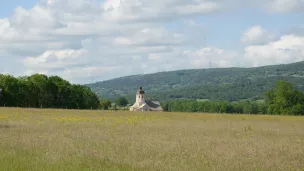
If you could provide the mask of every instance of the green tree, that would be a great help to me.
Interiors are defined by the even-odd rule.
[[[1,104],[2,94],[2,88],[0,88],[0,102]]]
[[[116,100],[116,104],[121,107],[123,107],[127,106],[129,102],[128,101],[125,97],[120,97]]]
[[[105,110],[109,110],[107,109],[111,108],[111,106],[112,102],[109,100],[101,100],[100,103],[101,108]]]
[[[72,85],[67,81],[57,76],[53,76],[49,77],[45,75],[39,74],[35,74],[28,77],[20,77],[16,78],[12,76],[8,75],[4,75],[0,74],[0,88],[2,89],[0,101],[0,106],[21,107],[37,107],[50,108],[57,107],[55,108],[84,109],[95,109],[100,108],[99,100],[95,93],[92,92],[90,88],[80,85]]]
[[[285,81],[278,81],[273,89],[267,92],[266,91],[266,96],[265,100],[268,106],[268,113],[271,114],[285,114],[300,115],[304,115],[304,111],[301,109],[303,105],[304,99],[304,93],[301,92],[293,89],[292,84],[289,83]]]
[[[304,104],[295,104],[297,105],[292,105],[294,106],[290,109],[289,113],[293,115],[304,115]]]

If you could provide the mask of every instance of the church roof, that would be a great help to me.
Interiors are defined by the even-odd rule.
[[[153,108],[157,108],[160,107],[160,104],[155,103],[157,102],[150,101],[146,101],[147,105]]]
[[[137,92],[137,94],[145,94],[145,93],[142,88],[141,86]]]

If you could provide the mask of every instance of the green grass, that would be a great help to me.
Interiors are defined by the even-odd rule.
[[[147,170],[155,171],[160,170],[171,170],[175,171],[182,170],[200,171],[204,170],[259,171],[279,171],[304,170],[304,117],[283,116],[219,115],[215,114],[159,113],[144,113],[66,110],[52,110],[4,108],[0,108],[0,170],[27,170],[31,171],[50,170]]]

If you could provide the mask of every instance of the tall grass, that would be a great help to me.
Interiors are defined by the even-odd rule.
[[[90,111],[63,110],[17,109],[0,108],[0,170],[28,170],[32,171],[53,170],[145,170],[200,171],[204,170],[235,171],[252,170],[279,171],[304,170],[304,117],[278,116],[223,115],[211,114],[163,113],[145,113]]]

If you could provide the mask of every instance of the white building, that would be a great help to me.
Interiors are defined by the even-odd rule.
[[[163,111],[163,110],[159,102],[157,101],[146,101],[145,98],[145,93],[142,88],[141,86],[140,88],[136,94],[136,101],[134,105],[130,107],[130,111]]]

